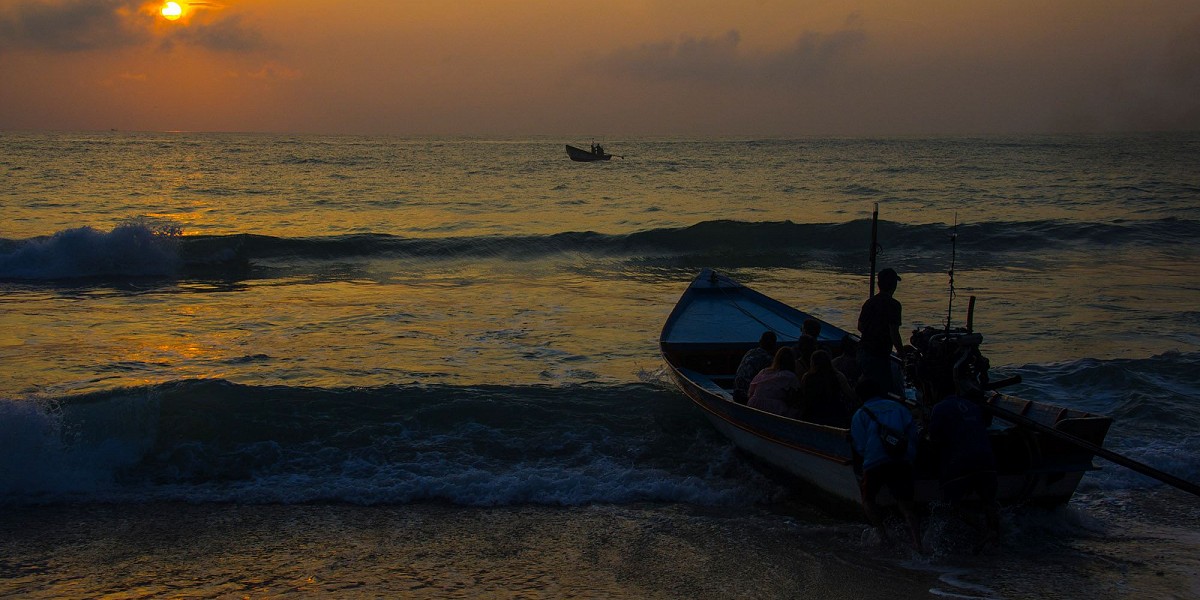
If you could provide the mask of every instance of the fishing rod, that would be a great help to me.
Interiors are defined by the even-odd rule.
[[[953,302],[955,297],[955,292],[954,277],[956,260],[957,222],[957,211],[955,214],[953,229],[950,238],[952,246],[952,257],[949,272],[949,295],[945,329],[946,336],[950,334],[951,327]]]

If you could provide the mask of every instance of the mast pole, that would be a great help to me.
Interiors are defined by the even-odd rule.
[[[877,243],[879,206],[877,202],[874,205],[871,224],[871,238],[869,252],[870,271],[869,282],[868,299],[874,295],[875,289],[876,267],[877,254],[879,248]]]

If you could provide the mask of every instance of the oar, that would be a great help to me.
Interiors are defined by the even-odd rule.
[[[980,405],[995,415],[1014,424],[1032,429],[1073,445],[1115,463],[1126,467],[1184,491],[1200,496],[1200,486],[1188,481],[1096,445],[1065,432],[1053,428],[1022,415],[988,403],[984,402]],[[1020,375],[990,384],[988,389],[994,389],[1021,382]]]

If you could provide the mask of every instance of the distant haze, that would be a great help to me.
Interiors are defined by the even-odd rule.
[[[769,0],[609,0],[602,2],[530,0],[227,0],[183,3],[184,17],[172,22],[160,16],[161,3],[124,0],[4,0],[0,5],[0,130],[88,129],[300,132],[407,135],[564,135],[585,141],[637,135],[758,136],[939,134],[1200,130],[1200,4],[1193,0],[1001,0],[799,1]]]

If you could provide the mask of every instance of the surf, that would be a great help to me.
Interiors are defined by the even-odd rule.
[[[398,259],[428,261],[465,260],[534,261],[575,254],[627,261],[643,266],[712,264],[766,267],[792,266],[813,261],[848,270],[856,269],[862,249],[846,247],[843,240],[863,238],[869,229],[869,220],[858,219],[840,223],[753,222],[732,220],[711,220],[684,227],[663,227],[624,233],[569,231],[548,234],[427,237],[416,238],[383,233],[362,233],[330,236],[284,237],[249,233],[188,235],[179,225],[145,223],[134,219],[105,232],[89,226],[62,230],[50,236],[0,240],[0,279],[14,281],[43,281],[86,279],[248,276],[253,265],[306,262],[317,264],[341,261]],[[1187,242],[1200,236],[1200,221],[1170,218],[1118,223],[1096,223],[1053,220],[1018,222],[989,222],[959,226],[959,252],[977,269],[1034,260],[1033,256],[1062,252],[1141,251],[1150,245],[1164,245],[1168,252],[1182,251]],[[942,223],[906,224],[880,222],[880,234],[889,240],[889,252],[898,263],[911,269],[937,270],[952,228]]]
[[[17,505],[50,503],[179,501],[192,502],[401,504],[434,500],[469,506],[522,505],[577,506],[594,503],[677,502],[724,506],[752,502],[765,483],[736,465],[737,457],[664,389],[649,385],[491,386],[395,385],[368,388],[317,388],[243,385],[221,380],[190,380],[65,397],[0,401],[0,421],[21,434],[4,438],[0,463],[0,503]],[[734,476],[709,476],[732,469]]]

